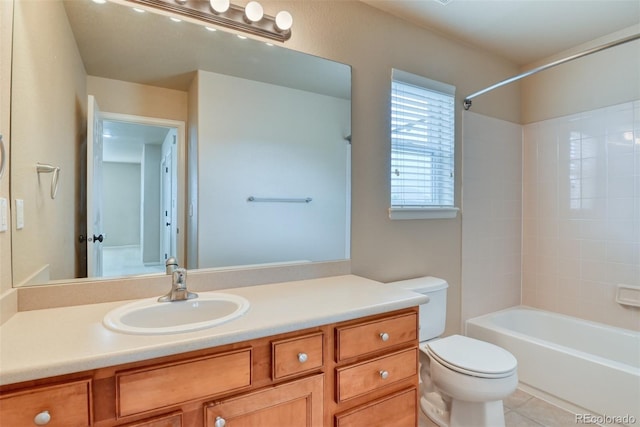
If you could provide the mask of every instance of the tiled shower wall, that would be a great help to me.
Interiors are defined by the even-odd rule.
[[[625,307],[615,302],[616,284],[640,285],[640,101],[637,101],[531,124],[524,127],[523,164],[522,303],[527,305],[626,328],[640,330],[640,308]]]
[[[463,169],[462,202],[462,321],[472,317],[520,304],[521,294],[522,160],[522,126],[466,111],[463,114]]]

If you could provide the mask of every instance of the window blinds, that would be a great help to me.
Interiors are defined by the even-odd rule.
[[[452,207],[454,203],[454,125],[455,87],[397,70],[393,70],[392,79],[391,108],[391,207]]]

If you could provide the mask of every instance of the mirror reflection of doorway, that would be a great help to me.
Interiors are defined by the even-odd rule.
[[[102,124],[103,150],[102,171],[103,175],[102,210],[103,233],[102,252],[102,277],[106,277],[163,272],[165,260],[176,253],[177,223],[177,128],[169,126],[151,125],[132,117],[112,119],[108,113],[104,113]]]

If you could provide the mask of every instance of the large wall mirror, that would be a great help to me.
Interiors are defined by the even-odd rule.
[[[148,10],[139,13],[123,0],[101,4],[88,0],[14,0],[12,107],[11,193],[16,205],[12,236],[13,286],[27,286],[86,278],[95,279],[145,274],[164,274],[165,258],[173,256],[189,268],[219,268],[342,260],[350,258],[350,169],[351,69],[345,65],[236,35]]]

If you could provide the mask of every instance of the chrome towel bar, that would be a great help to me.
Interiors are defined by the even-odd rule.
[[[247,198],[247,202],[260,202],[283,203],[310,203],[313,199],[309,197],[305,198],[264,198],[251,196]]]

